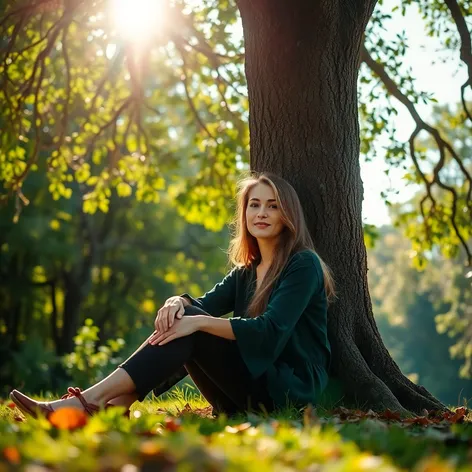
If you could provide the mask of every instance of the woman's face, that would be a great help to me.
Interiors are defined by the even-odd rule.
[[[273,239],[278,237],[284,228],[284,224],[282,223],[281,214],[276,201],[274,192],[270,186],[262,183],[257,183],[250,191],[248,197],[248,203],[246,209],[246,220],[248,231],[257,239]]]

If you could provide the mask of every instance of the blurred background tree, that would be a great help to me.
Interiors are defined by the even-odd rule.
[[[384,226],[379,229],[379,235],[376,246],[369,250],[369,278],[373,307],[380,332],[388,349],[404,373],[414,381],[426,386],[433,394],[448,404],[458,404],[471,397],[472,391],[470,376],[461,367],[462,363],[459,358],[452,358],[450,351],[459,340],[462,333],[458,331],[447,336],[438,332],[437,320],[447,315],[455,305],[455,300],[465,297],[470,290],[470,279],[468,289],[457,284],[457,274],[463,271],[463,260],[446,259],[438,253],[432,256],[425,270],[420,272],[413,265],[414,253],[409,240],[393,227]]]

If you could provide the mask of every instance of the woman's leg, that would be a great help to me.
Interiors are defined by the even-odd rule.
[[[137,351],[127,360],[121,366],[130,376],[135,384],[138,400],[144,399],[147,394],[158,385],[165,383],[179,372],[184,366],[203,395],[218,412],[224,412],[230,415],[252,409],[260,409],[260,403],[267,412],[273,409],[273,402],[268,393],[263,379],[253,380],[240,355],[236,342],[228,340],[203,332],[196,332],[189,336],[177,339],[161,346],[148,344]]]
[[[159,394],[163,391],[163,387],[169,388],[184,376],[181,372],[184,366],[204,396],[218,411],[233,414],[251,409],[259,409],[259,404],[263,405],[262,409],[269,411],[273,409],[273,401],[268,394],[264,379],[253,379],[240,355],[236,342],[202,332],[196,332],[189,336],[177,339],[165,345],[146,345],[134,353],[121,367],[126,370],[136,385],[138,399],[142,400],[150,390],[154,389],[158,386]],[[185,310],[185,316],[190,316],[198,314],[208,314],[196,307],[188,306]]]
[[[129,409],[137,400],[137,395],[134,393],[130,393],[132,394],[127,394],[116,397],[112,399],[108,402],[108,405],[117,406],[122,406],[129,410]]]
[[[103,406],[107,403],[117,406],[124,406],[128,408],[138,399],[135,390],[135,386],[130,377],[121,369],[117,369],[104,379],[81,393],[83,397],[88,403],[99,406]],[[81,404],[78,398],[72,397],[67,399],[48,402],[53,408],[69,406],[80,406]],[[135,354],[149,344],[150,335],[138,348],[132,355]]]
[[[183,366],[186,361],[190,359],[194,344],[193,335],[181,338],[161,346],[148,344],[147,340],[117,369],[104,379],[81,393],[86,402],[94,405],[101,406],[118,397],[133,395],[136,400],[143,400],[147,394],[155,385],[163,382],[170,377]],[[72,398],[54,401],[48,404],[54,409],[67,406],[81,406],[79,398]]]
[[[236,342],[227,340],[202,332],[196,332],[189,336],[176,339],[165,345],[150,345],[146,340],[131,357],[105,379],[81,393],[86,402],[98,406],[103,406],[112,399],[126,395],[134,395],[138,400],[142,400],[155,386],[161,384],[174,375],[188,362],[195,362],[205,373],[209,379],[235,403],[239,411],[243,411],[253,408],[262,403],[266,409],[271,410],[272,402],[261,379],[257,380],[252,379],[239,354]],[[54,409],[65,406],[81,406],[78,397],[48,403]],[[194,314],[194,307],[186,307],[186,314]],[[208,387],[202,386],[202,390],[208,391]]]
[[[230,397],[228,397],[222,389],[210,379],[206,373],[193,361],[190,361],[185,364],[188,373],[203,396],[210,404],[213,408],[213,414],[219,414],[224,413],[228,416],[236,414],[239,410],[238,406],[233,401]]]
[[[254,409],[270,411],[274,408],[273,402],[268,393],[263,379],[252,379],[239,353],[236,342],[228,340],[203,332],[196,332],[189,336],[177,339],[162,346],[145,343],[113,373],[101,382],[82,393],[86,401],[93,404],[102,405],[115,397],[132,393],[135,399],[142,401],[157,384],[162,384],[181,370],[184,365],[203,395],[216,410],[231,415]]]
[[[208,401],[219,411],[231,415],[251,410],[271,412],[274,408],[274,403],[268,392],[264,378],[253,379],[240,355],[236,342],[202,332],[196,332],[195,337],[195,345],[191,362],[185,366],[197,386]]]

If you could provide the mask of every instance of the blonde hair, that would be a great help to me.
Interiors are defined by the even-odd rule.
[[[235,218],[231,225],[233,237],[229,244],[228,255],[230,263],[236,266],[249,267],[252,262],[259,260],[261,256],[256,238],[248,231],[246,219],[246,211],[250,191],[256,185],[260,183],[270,186],[274,193],[284,227],[279,237],[278,246],[275,251],[272,262],[260,286],[256,290],[248,308],[249,317],[255,317],[262,313],[266,310],[269,297],[275,283],[291,256],[300,251],[309,250],[316,254],[320,261],[324,277],[324,284],[329,303],[335,296],[334,281],[331,271],[314,249],[314,243],[308,230],[299,197],[294,189],[286,180],[272,173],[263,172],[261,173],[252,173],[238,182],[238,187]]]

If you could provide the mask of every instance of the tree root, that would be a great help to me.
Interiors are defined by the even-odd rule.
[[[361,409],[371,409],[378,412],[387,409],[398,412],[403,416],[409,416],[413,413],[422,415],[424,410],[432,410],[449,411],[446,407],[422,386],[413,384],[401,371],[385,347],[380,337],[369,331],[371,342],[370,347],[362,352],[348,332],[339,333],[333,345],[333,350],[336,354],[333,360],[333,369],[344,385],[346,401],[353,402]]]

